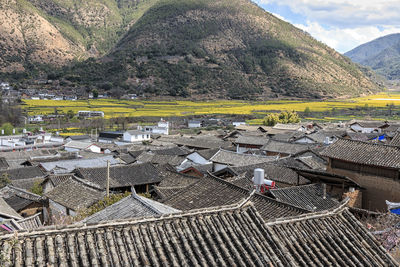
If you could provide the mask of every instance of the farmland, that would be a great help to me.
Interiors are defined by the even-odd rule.
[[[23,100],[21,107],[30,115],[47,114],[62,113],[66,113],[71,110],[76,114],[80,110],[104,111],[105,118],[126,117],[150,117],[190,116],[199,115],[215,114],[238,115],[262,115],[268,112],[277,111],[292,111],[303,112],[307,109],[312,112],[327,112],[333,110],[337,111],[367,107],[371,109],[400,105],[400,93],[381,93],[379,94],[370,96],[348,99],[324,101],[304,101],[282,100],[258,102],[240,101],[231,101],[227,100],[217,101],[146,101],[132,100],[100,99],[71,101],[55,100]],[[324,117],[328,120],[342,119],[335,116],[336,117]]]

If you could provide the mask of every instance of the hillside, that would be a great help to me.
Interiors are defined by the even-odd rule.
[[[400,33],[398,34],[393,34],[378,38],[372,41],[359,46],[350,51],[344,54],[355,62],[370,67],[379,74],[384,76],[390,80],[396,80],[400,79]]]
[[[319,98],[367,94],[381,89],[358,66],[332,49],[314,39],[308,34],[266,12],[248,0],[88,0],[31,0],[29,6],[27,0],[8,0],[9,6],[0,5],[0,9],[10,11],[18,7],[15,17],[35,17],[39,27],[28,28],[32,21],[23,25],[26,33],[5,48],[10,56],[2,61],[9,64],[11,58],[21,68],[32,62],[42,62],[59,66],[74,60],[75,64],[69,64],[60,70],[48,71],[48,78],[64,80],[67,85],[110,90],[117,96],[125,92],[143,94],[150,96],[177,96],[207,99],[222,98],[256,98],[260,99],[282,97]],[[36,28],[44,33],[33,42],[27,42],[27,35],[39,36]],[[8,37],[15,38],[17,30],[7,29]],[[23,53],[17,53],[13,47],[23,43]],[[7,20],[9,16],[2,16],[3,21]]]
[[[47,66],[61,66],[74,60],[79,60],[103,55],[113,47],[120,38],[139,17],[156,1],[154,0],[32,0],[5,0],[0,2],[0,71],[4,72],[21,71],[28,71],[36,68],[40,65]]]

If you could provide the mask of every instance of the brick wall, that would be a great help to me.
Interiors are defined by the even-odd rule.
[[[352,192],[347,192],[343,194],[343,198],[349,197],[350,199],[347,206],[357,208],[362,208],[362,193],[360,190],[356,190]]]

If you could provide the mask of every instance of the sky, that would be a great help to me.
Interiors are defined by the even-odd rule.
[[[368,42],[382,36],[394,33],[400,33],[400,0],[296,0],[252,0],[269,12],[282,19],[293,24],[297,27],[306,31],[318,40],[323,42],[341,53],[345,53],[361,44]]]

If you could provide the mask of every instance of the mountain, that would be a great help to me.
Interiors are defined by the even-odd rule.
[[[400,79],[400,33],[384,36],[359,46],[350,51],[344,54],[355,62],[370,67],[379,74],[384,76],[390,80],[396,80]]]
[[[40,65],[61,66],[75,60],[81,60],[92,56],[97,57],[103,55],[116,44],[119,39],[140,16],[152,5],[157,1],[153,0],[20,0],[1,0],[0,5],[0,71],[4,72],[21,71],[27,71]]]
[[[306,98],[343,97],[376,92],[381,88],[369,78],[371,74],[362,70],[348,59],[327,46],[313,39],[310,35],[265,11],[249,0],[157,0],[138,1],[128,0],[66,0],[7,0],[18,4],[7,7],[1,4],[0,9],[9,11],[18,8],[13,14],[20,21],[29,18],[29,23],[18,22],[19,27],[25,27],[25,33],[8,47],[10,57],[2,57],[3,62],[9,63],[11,58],[17,64],[24,66],[31,62],[45,62],[50,64],[65,65],[62,69],[47,69],[49,78],[63,80],[64,84],[109,90],[117,94],[128,92],[150,95],[160,95],[190,97],[195,99],[236,98],[257,98],[261,99],[285,96]],[[25,50],[20,54],[13,48],[18,42]],[[8,36],[15,38],[17,30],[8,29]],[[34,36],[43,35],[32,43],[26,36]],[[38,27],[28,28],[34,20]],[[22,9],[20,2],[26,4]],[[9,17],[4,15],[3,20]]]

